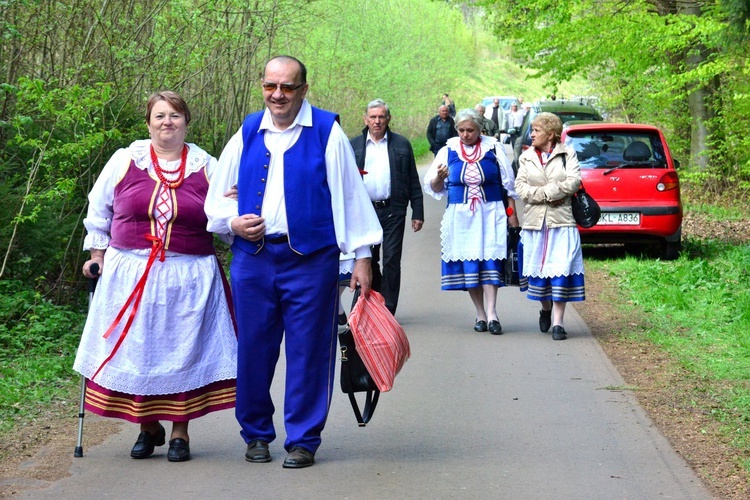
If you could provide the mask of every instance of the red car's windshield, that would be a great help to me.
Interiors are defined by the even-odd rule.
[[[585,169],[618,167],[623,168],[668,168],[664,146],[658,133],[642,132],[576,131],[568,134],[565,140],[565,144],[573,147],[576,151],[581,168]]]

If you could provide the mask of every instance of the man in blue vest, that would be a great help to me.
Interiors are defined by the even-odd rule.
[[[350,287],[361,286],[362,293],[369,294],[371,278],[370,247],[381,242],[383,233],[355,162],[354,154],[335,114],[311,106],[305,98],[308,89],[305,65],[291,56],[277,56],[266,64],[262,85],[266,110],[249,115],[222,153],[207,196],[206,209],[209,231],[234,234],[231,280],[238,330],[238,373],[236,414],[247,448],[245,460],[256,463],[271,462],[270,444],[276,437],[270,388],[283,337],[286,357],[286,381],[284,416],[286,432],[284,468],[310,467],[319,446],[332,395],[336,356],[338,302],[338,266],[340,253],[355,252],[356,260]],[[236,184],[237,201],[222,195]]]

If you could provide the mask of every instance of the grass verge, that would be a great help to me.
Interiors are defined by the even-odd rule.
[[[587,261],[587,267],[604,271],[616,282],[620,295],[621,312],[625,315],[643,314],[647,319],[644,329],[622,335],[638,341],[649,341],[665,351],[701,385],[696,390],[705,391],[708,397],[694,399],[695,410],[708,415],[721,424],[722,432],[730,438],[740,457],[750,455],[750,365],[750,292],[747,285],[750,268],[750,245],[738,245],[707,239],[689,238],[685,241],[683,254],[678,260],[669,262],[631,257],[601,261]],[[750,472],[750,463],[744,460],[743,467]]]

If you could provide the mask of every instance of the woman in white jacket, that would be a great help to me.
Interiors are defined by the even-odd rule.
[[[581,184],[579,164],[574,150],[561,144],[562,123],[559,117],[551,113],[541,112],[532,121],[532,146],[520,156],[515,186],[516,192],[525,205],[521,236],[523,251],[521,256],[523,277],[520,291],[527,291],[527,298],[542,302],[539,324],[541,332],[547,332],[552,325],[552,339],[563,340],[567,338],[563,320],[567,302],[585,300],[584,271],[580,236],[571,208],[571,198]]]

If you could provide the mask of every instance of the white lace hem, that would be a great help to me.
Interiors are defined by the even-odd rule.
[[[192,256],[168,253],[165,262],[155,262],[151,270],[141,303],[129,332],[114,356],[104,367],[93,381],[108,389],[137,395],[174,394],[203,387],[213,382],[236,378],[237,341],[215,256]],[[104,273],[100,278],[74,363],[74,370],[91,379],[120,338],[122,324],[106,340],[102,336],[127,299],[145,267],[148,251],[125,251],[110,246],[105,255]]]

